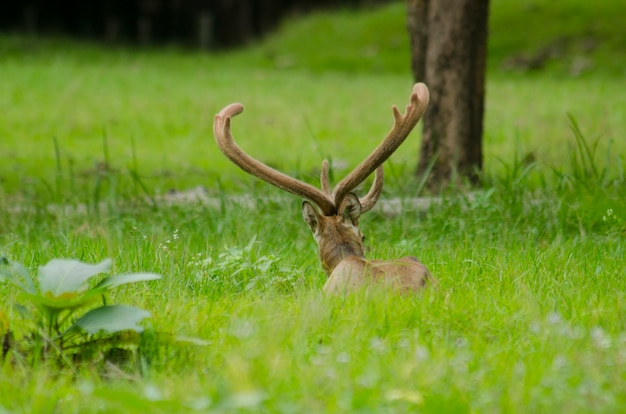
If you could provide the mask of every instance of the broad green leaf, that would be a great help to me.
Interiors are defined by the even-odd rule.
[[[92,290],[108,290],[124,284],[126,284],[144,281],[157,280],[161,278],[161,276],[157,274],[151,273],[132,273],[134,274],[114,275],[116,276],[107,277],[97,284]]]
[[[90,334],[95,334],[101,331],[108,333],[114,333],[127,330],[131,330],[139,333],[143,331],[143,327],[139,326],[138,323],[150,316],[150,313],[144,310],[130,306],[124,305],[110,305],[94,309],[88,312],[76,321],[68,330],[69,331],[76,328],[80,328]]]
[[[149,273],[138,273],[136,274],[119,275],[105,278],[95,286],[88,290],[80,292],[65,292],[56,296],[49,292],[38,295],[28,295],[29,299],[34,303],[38,305],[51,310],[58,309],[73,309],[84,305],[97,299],[107,290],[117,286],[129,283],[159,279],[160,275]]]
[[[6,263],[0,266],[0,280],[5,279],[23,291],[30,294],[36,294],[36,288],[28,271],[21,263],[13,261],[6,261]]]
[[[72,293],[82,291],[86,289],[86,281],[90,278],[101,273],[110,271],[112,262],[111,259],[107,259],[97,264],[88,264],[77,260],[65,259],[53,259],[43,266],[40,266],[38,272],[40,288],[41,292],[45,294],[49,292],[53,297],[57,297],[65,293]]]
[[[84,305],[99,298],[98,296],[91,294],[91,292],[67,292],[57,296],[53,296],[51,292],[46,292],[46,294],[27,294],[26,297],[34,304],[40,307],[47,308],[51,310],[56,309],[65,309],[70,310]]]

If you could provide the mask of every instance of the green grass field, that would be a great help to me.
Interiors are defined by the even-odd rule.
[[[131,286],[111,294],[106,302],[131,304],[150,311],[145,339],[131,362],[53,363],[13,355],[3,360],[0,377],[0,412],[82,413],[149,412],[483,413],[615,413],[626,412],[626,181],[624,174],[626,111],[623,89],[626,64],[622,3],[607,0],[589,4],[579,0],[518,2],[492,1],[483,185],[470,193],[450,191],[428,208],[417,210],[407,203],[401,214],[391,217],[374,210],[362,218],[370,258],[392,258],[410,254],[420,257],[440,283],[413,298],[381,293],[326,298],[321,291],[325,279],[313,240],[300,215],[300,201],[237,170],[216,148],[212,135],[213,115],[226,104],[239,100],[247,110],[232,122],[235,137],[243,148],[265,162],[314,184],[324,156],[350,168],[369,153],[392,125],[391,104],[405,105],[412,85],[402,3],[374,11],[322,13],[285,23],[280,31],[243,50],[213,55],[170,48],[145,50],[103,47],[70,41],[0,35],[0,253],[33,269],[57,256],[93,262],[112,257],[116,273],[147,271],[162,274],[164,279]],[[420,135],[417,130],[387,163],[384,199],[418,196],[414,172]],[[0,287],[0,334],[10,328],[18,339],[27,333],[15,305],[25,299],[4,283]],[[162,198],[170,189],[187,190],[202,185],[217,204],[197,202],[165,203]],[[232,197],[247,193],[257,206],[254,210]],[[336,169],[335,180],[347,171]]]

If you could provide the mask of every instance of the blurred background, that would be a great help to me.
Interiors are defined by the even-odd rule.
[[[3,144],[0,183],[8,193],[18,192],[32,183],[47,182],[51,170],[77,184],[102,175],[133,170],[153,188],[188,188],[203,185],[215,188],[238,181],[250,182],[211,145],[212,116],[227,103],[239,100],[249,107],[236,128],[247,150],[270,165],[296,176],[317,177],[321,158],[333,158],[335,172],[357,164],[378,144],[390,126],[390,104],[405,105],[412,81],[424,81],[431,89],[431,104],[423,121],[391,160],[387,189],[395,189],[433,170],[435,191],[459,174],[475,183],[482,176],[503,176],[520,164],[550,171],[580,164],[580,149],[587,145],[593,152],[588,170],[621,170],[626,107],[621,89],[626,72],[626,26],[622,23],[624,7],[621,1],[478,0],[474,1],[396,0],[264,0],[21,1],[3,1],[0,25],[0,139]],[[445,81],[446,76],[458,76],[453,84]],[[464,125],[454,132],[449,125]],[[436,137],[451,137],[447,143]]]
[[[343,8],[364,8],[389,3],[389,0],[195,0],[135,0],[131,1],[111,0],[82,1],[78,0],[34,1],[9,0],[4,2],[3,10],[0,16],[0,30],[21,32],[29,34],[45,34],[64,35],[108,42],[127,42],[145,45],[150,44],[177,43],[203,48],[216,49],[238,46],[260,37],[277,27],[280,21],[286,17],[302,15],[315,10]]]

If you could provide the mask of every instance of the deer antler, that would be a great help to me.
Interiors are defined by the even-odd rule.
[[[324,160],[320,177],[321,185],[321,190],[273,169],[248,155],[236,144],[232,136],[230,128],[231,118],[243,112],[243,105],[236,103],[231,104],[222,109],[215,117],[214,128],[214,134],[218,146],[229,159],[243,170],[281,189],[310,200],[318,206],[327,217],[337,214],[337,209],[346,195],[367,178],[372,172],[376,172],[372,186],[366,196],[360,200],[362,213],[371,209],[377,201],[382,191],[384,174],[382,165],[403,142],[422,116],[429,102],[429,95],[427,87],[422,83],[417,83],[414,87],[404,115],[400,113],[397,107],[393,105],[394,124],[391,130],[380,145],[357,167],[347,176],[338,183],[335,189],[331,192],[329,180],[329,166],[328,161]]]
[[[409,104],[406,108],[405,114],[403,116],[395,105],[392,108],[394,116],[394,124],[391,130],[380,145],[357,167],[347,176],[338,183],[335,188],[332,195],[335,205],[339,205],[341,201],[344,197],[370,175],[373,171],[378,169],[393,153],[400,146],[417,123],[425,111],[429,101],[429,94],[428,89],[424,83],[418,83],[414,85]],[[369,210],[376,202],[382,188],[382,169],[381,167],[380,182],[380,189],[375,190],[376,179],[370,191],[365,198],[361,200],[362,206],[362,212]],[[370,207],[365,209],[363,205]]]
[[[220,149],[229,159],[243,170],[279,188],[294,194],[308,199],[316,204],[322,210],[325,215],[334,215],[336,212],[336,207],[329,195],[308,184],[288,176],[260,162],[246,154],[235,142],[231,134],[230,125],[231,118],[239,114],[243,111],[243,105],[237,103],[233,103],[224,108],[215,116],[214,129],[214,133],[217,144]]]

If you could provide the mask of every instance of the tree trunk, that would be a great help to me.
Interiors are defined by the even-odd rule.
[[[482,167],[482,142],[486,62],[488,10],[490,0],[407,0],[407,24],[411,39],[412,68],[415,80],[424,82],[429,86],[431,98],[429,107],[423,118],[423,135],[417,171],[418,175],[429,174],[428,185],[431,189],[439,189],[451,183],[456,183],[467,177],[474,184]]]

